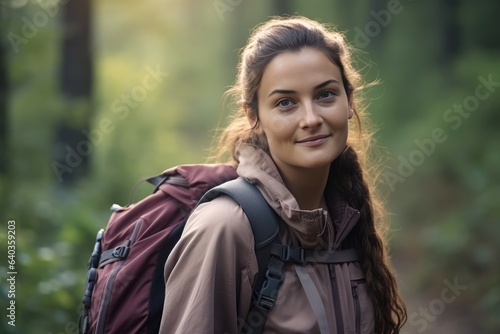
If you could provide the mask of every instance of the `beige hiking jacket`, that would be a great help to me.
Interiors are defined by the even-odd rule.
[[[185,334],[204,333],[238,333],[239,327],[243,326],[250,307],[253,285],[258,269],[254,248],[254,240],[249,221],[239,206],[227,197],[221,197],[201,205],[190,216],[180,240],[169,257],[165,266],[166,294],[160,333],[181,333]],[[374,333],[373,307],[367,293],[363,272],[353,263],[335,265],[321,264],[297,265],[288,262],[285,266],[285,279],[279,291],[276,304],[265,322],[264,333],[321,333],[317,317],[298,276],[296,266],[304,267],[322,301],[318,307],[326,317],[321,326],[330,333],[361,334]],[[283,220],[280,232],[283,244],[314,249],[336,249],[358,221],[359,212],[335,198],[334,194],[327,194],[329,212],[327,208],[308,211],[300,210],[295,199],[285,186],[273,161],[263,150],[247,145],[241,145],[237,153],[239,163],[237,173],[255,183],[268,202]]]

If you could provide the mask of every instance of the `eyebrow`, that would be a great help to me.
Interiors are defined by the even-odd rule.
[[[340,84],[339,81],[338,81],[334,79],[330,79],[314,87],[314,90],[316,90],[324,87],[332,83]],[[297,92],[293,90],[288,90],[276,89],[278,90],[274,90],[268,95],[268,99],[271,95],[276,94],[292,94]]]

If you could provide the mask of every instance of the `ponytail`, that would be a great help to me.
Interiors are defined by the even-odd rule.
[[[360,210],[360,220],[344,243],[355,247],[360,252],[362,269],[365,275],[369,293],[375,306],[375,327],[378,333],[397,334],[407,319],[406,309],[403,301],[398,292],[395,277],[387,253],[387,248],[384,241],[385,225],[381,217],[377,217],[374,213],[374,209],[368,185],[364,180],[363,173],[356,153],[351,147],[347,147],[345,151],[332,163],[332,171],[334,175],[332,179],[332,186],[349,205]]]

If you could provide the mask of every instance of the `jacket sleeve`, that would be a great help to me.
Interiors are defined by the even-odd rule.
[[[222,196],[199,206],[191,215],[186,225],[180,240],[171,253],[165,265],[166,292],[160,334],[173,333],[238,333],[238,326],[246,317],[250,306],[253,282],[258,269],[254,248],[254,240],[249,221],[240,206],[229,198]]]

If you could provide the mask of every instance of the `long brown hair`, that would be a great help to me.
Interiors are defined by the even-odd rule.
[[[374,170],[368,155],[371,146],[373,131],[367,118],[360,94],[364,86],[360,73],[355,69],[351,49],[342,34],[322,24],[303,17],[273,18],[256,29],[241,52],[236,81],[233,87],[226,92],[232,97],[237,106],[234,110],[229,122],[218,138],[218,142],[213,151],[215,160],[221,161],[229,153],[231,162],[237,164],[235,153],[236,146],[242,142],[248,142],[268,150],[265,138],[256,135],[245,114],[245,107],[252,112],[258,123],[257,91],[266,66],[277,54],[288,51],[299,51],[305,47],[315,48],[325,53],[334,64],[338,66],[341,72],[343,84],[350,104],[354,111],[355,124],[350,123],[346,150],[333,162],[330,171],[336,175],[328,185],[352,206],[360,210],[360,221],[346,241],[354,244],[361,253],[362,266],[374,305],[376,333],[398,333],[407,319],[406,308],[397,288],[395,277],[388,257],[385,236],[387,226],[385,211],[381,201],[374,190],[375,178],[372,172]]]

